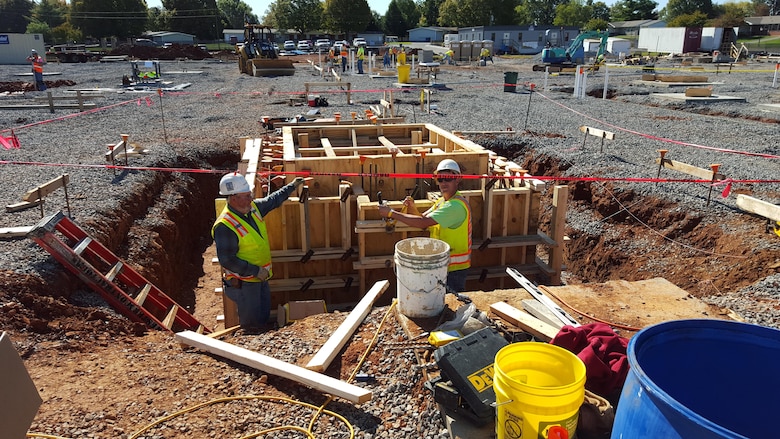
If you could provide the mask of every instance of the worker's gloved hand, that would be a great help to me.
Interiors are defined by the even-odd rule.
[[[270,275],[269,271],[265,268],[260,266],[257,274],[256,277],[262,281],[267,281]]]
[[[295,186],[296,189],[300,186],[304,184],[305,180],[303,177],[296,177],[294,181],[293,182]]]

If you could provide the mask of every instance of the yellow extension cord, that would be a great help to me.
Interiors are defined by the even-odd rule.
[[[335,417],[344,423],[350,431],[350,439],[354,439],[354,428],[345,417],[324,408],[335,398],[331,394],[320,407],[303,402],[280,397],[247,395],[242,396],[219,398],[178,411],[150,423],[131,435],[128,439],[136,439],[151,428],[184,414],[189,413],[214,404],[240,400],[249,400],[256,399],[270,401],[277,401],[306,407],[317,411],[309,424],[308,429],[291,425],[273,427],[241,437],[240,439],[251,439],[274,431],[291,430],[302,432],[310,439],[316,439],[312,431],[317,418],[323,413]],[[394,299],[377,328],[369,345],[360,358],[355,368],[346,382],[351,382],[359,371],[367,356],[376,343],[380,331],[397,302]],[[27,433],[25,437],[32,438],[65,439],[69,438],[38,433]]]

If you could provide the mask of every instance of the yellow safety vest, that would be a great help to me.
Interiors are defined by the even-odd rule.
[[[254,265],[264,267],[269,273],[269,279],[273,276],[272,268],[270,247],[267,240],[268,235],[266,225],[257,208],[253,205],[250,212],[259,230],[259,233],[249,224],[243,219],[229,210],[227,205],[215,222],[212,228],[212,238],[214,235],[214,230],[218,224],[224,224],[236,233],[239,239],[239,248],[237,257]],[[261,282],[261,280],[254,276],[242,276],[229,270],[225,269],[227,279],[237,278],[247,282]]]
[[[456,229],[447,228],[443,228],[439,225],[429,226],[430,238],[440,239],[446,242],[450,245],[450,262],[448,268],[448,272],[466,269],[470,267],[470,260],[472,240],[472,218],[469,204],[463,196],[458,192],[448,201],[462,204],[467,213],[466,218]],[[432,207],[432,211],[441,207],[446,200],[442,197],[436,201]]]

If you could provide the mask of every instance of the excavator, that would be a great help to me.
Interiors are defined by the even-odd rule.
[[[600,39],[600,43],[596,55],[596,64],[592,67],[596,70],[603,59],[607,44],[609,32],[591,31],[587,31],[578,34],[568,47],[547,47],[542,50],[541,55],[542,64],[537,64],[533,66],[533,71],[544,71],[549,69],[549,72],[558,72],[568,68],[576,68],[577,64],[582,64],[584,60],[584,53],[583,44],[586,39]]]
[[[237,49],[238,57],[239,71],[253,76],[290,76],[294,75],[295,69],[291,60],[278,58],[275,46],[271,41],[271,28],[265,25],[257,24],[245,23],[244,30],[244,43]]]

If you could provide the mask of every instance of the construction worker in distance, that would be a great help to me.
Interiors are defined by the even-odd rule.
[[[43,79],[43,66],[46,62],[45,58],[40,56],[35,49],[32,49],[30,56],[27,57],[27,61],[32,64],[32,70],[34,77],[35,83],[35,87],[36,91],[43,91],[47,89],[47,88]]]
[[[445,52],[443,57],[442,62],[448,64],[455,65],[454,56],[454,51],[450,48]]]
[[[492,63],[494,63],[489,49],[485,47],[483,47],[480,52],[480,65],[485,65],[488,60]]]
[[[281,206],[297,188],[305,182],[301,176],[263,199],[254,199],[248,183],[243,175],[233,172],[222,177],[219,184],[219,194],[227,197],[227,204],[212,226],[212,235],[215,241],[218,260],[224,269],[224,293],[237,304],[240,327],[248,333],[255,333],[267,328],[270,313],[271,301],[268,280],[273,274],[270,248],[266,226],[263,218],[271,211]]]
[[[363,74],[363,63],[365,56],[365,52],[364,45],[361,43],[358,47],[356,55],[357,57],[357,62],[358,74]]]
[[[461,293],[465,290],[466,278],[471,258],[472,230],[472,216],[468,202],[458,191],[461,174],[459,165],[453,159],[444,159],[438,165],[434,174],[442,195],[433,205],[430,209],[420,215],[398,212],[385,205],[379,205],[379,212],[382,217],[398,221],[412,227],[429,230],[431,238],[439,239],[449,244],[450,248],[450,260],[448,268],[447,285],[448,291]],[[403,201],[408,211],[415,211],[413,198],[408,197]]]
[[[347,64],[348,52],[347,46],[344,44],[345,45],[341,45],[340,52],[342,69],[342,73],[345,73]]]

